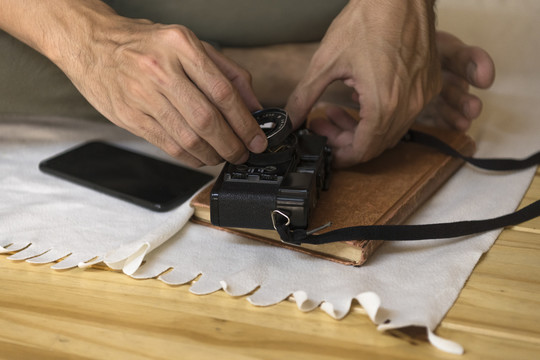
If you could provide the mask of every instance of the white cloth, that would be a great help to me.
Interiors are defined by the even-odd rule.
[[[457,239],[384,244],[366,264],[359,268],[348,267],[245,239],[223,232],[185,222],[193,211],[185,205],[169,213],[154,213],[38,172],[39,161],[85,140],[99,138],[159,156],[164,156],[142,141],[108,124],[86,122],[74,119],[28,119],[5,117],[0,119],[0,251],[22,250],[9,257],[43,264],[68,256],[52,267],[58,269],[83,266],[101,261],[136,278],[154,277],[172,268],[158,279],[171,284],[183,284],[203,274],[190,288],[196,294],[206,294],[222,289],[233,295],[244,295],[259,287],[248,299],[255,305],[272,305],[293,294],[300,310],[311,310],[318,306],[337,319],[346,315],[354,298],[359,301],[381,330],[413,325],[426,327],[432,344],[450,352],[459,353],[463,350],[458,344],[436,337],[433,332],[456,298],[481,255],[489,249],[500,232],[494,231],[477,236]],[[538,71],[540,26],[535,18],[540,12],[540,3],[533,0],[507,1],[485,1],[447,0],[438,2],[440,28],[457,34],[469,43],[481,44],[492,54],[498,67],[498,78],[493,88],[480,94],[485,103],[483,117],[476,122],[471,132],[477,143],[477,156],[523,157],[540,149],[540,76]],[[519,203],[533,176],[534,169],[511,173],[493,174],[465,166],[408,221],[415,224],[493,217],[513,211]],[[217,169],[206,169],[214,174]]]
[[[128,148],[136,148],[157,157],[164,157],[159,151],[132,135],[110,124],[58,118],[21,118],[0,116],[0,190],[1,194],[0,215],[0,247],[10,244],[9,251],[24,249],[9,258],[13,259],[24,259],[32,257],[31,262],[47,263],[70,254],[69,258],[53,266],[57,269],[89,265],[103,260],[114,269],[124,268],[126,272],[135,271],[145,255],[175,234],[191,217],[193,210],[187,203],[168,213],[156,213],[127,203],[42,173],[38,169],[38,162],[85,141],[98,138],[108,140]]]

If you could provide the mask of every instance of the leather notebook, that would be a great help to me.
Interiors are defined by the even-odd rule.
[[[332,221],[332,226],[320,232],[358,225],[372,225],[399,224],[403,222],[422,204],[463,164],[463,160],[445,155],[430,147],[410,142],[402,142],[371,161],[349,168],[332,171],[329,190],[322,191],[316,207],[310,216],[310,230]],[[300,246],[289,245],[281,242],[276,231],[271,230],[218,228],[249,238],[344,264],[357,266],[362,265],[383,242],[379,240],[350,241],[318,245],[304,244]],[[433,135],[442,140],[464,155],[470,156],[474,153],[475,147],[473,140],[463,133],[451,130],[415,125],[414,129]],[[210,222],[210,193],[213,185],[211,184],[194,197],[191,203],[195,210],[192,221],[198,223],[214,227]]]

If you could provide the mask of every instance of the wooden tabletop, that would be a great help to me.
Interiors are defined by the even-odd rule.
[[[466,353],[461,357],[444,353],[428,344],[424,329],[411,328],[380,333],[358,304],[354,305],[351,314],[341,321],[335,320],[319,309],[303,314],[291,300],[269,307],[254,307],[243,297],[234,298],[221,291],[205,296],[190,294],[189,285],[169,286],[155,279],[135,280],[122,274],[97,268],[86,270],[74,269],[62,271],[51,270],[49,265],[34,265],[24,262],[7,260],[7,255],[0,256],[0,359],[206,359],[298,359],[371,359],[380,358],[405,359],[540,359],[540,218],[504,231],[491,249],[479,262],[458,299],[436,331],[438,335],[456,341],[465,347]],[[521,205],[540,199],[540,173],[538,172]]]

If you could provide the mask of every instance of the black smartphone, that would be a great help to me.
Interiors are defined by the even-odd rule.
[[[155,211],[164,212],[173,209],[186,201],[199,189],[211,180],[212,176],[201,172],[129,150],[124,149],[102,141],[91,141],[59,154],[43,161],[39,165],[40,170],[47,173],[144,207]]]

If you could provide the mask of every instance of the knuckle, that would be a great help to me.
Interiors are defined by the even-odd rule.
[[[244,156],[246,152],[246,149],[240,144],[231,144],[230,146],[221,152],[221,156],[228,161],[235,163],[241,160]]]
[[[156,110],[156,114],[155,116],[157,121],[161,123],[169,123],[173,122],[177,119],[177,115],[175,109],[169,106],[161,106]]]
[[[212,151],[208,153],[204,161],[206,165],[214,166],[220,164],[222,161],[223,163],[223,158],[216,152],[214,151]]]
[[[195,135],[186,135],[181,139],[181,143],[182,147],[192,154],[197,153],[201,153],[205,151],[206,149],[206,143],[199,137]]]
[[[183,162],[187,164],[186,165],[190,166],[194,168],[200,168],[204,166],[205,164],[195,159],[191,158],[189,159],[183,159]]]
[[[190,60],[195,66],[202,67],[207,60],[202,45],[196,35],[191,30],[184,26],[180,25],[168,25],[161,30],[160,37],[161,42],[166,46],[173,49],[176,49],[178,54],[182,54],[182,57]]]
[[[219,165],[224,160],[221,157],[217,156],[210,159],[206,165],[213,166]]]
[[[167,148],[161,147],[165,152],[172,157],[177,159],[190,166],[195,168],[202,167],[204,164],[196,159],[192,156],[180,146],[176,144],[172,143]]]
[[[167,133],[163,132],[159,126],[156,126],[154,122],[143,119],[132,124],[126,129],[134,134],[145,139],[149,142],[160,148],[168,154],[175,157],[181,154],[182,149],[167,135]]]
[[[186,27],[182,25],[169,25],[164,27],[163,27],[159,33],[159,36],[166,42],[174,46],[178,46],[182,47],[192,42],[194,38],[196,38],[195,34],[191,30]]]
[[[215,103],[220,104],[227,104],[236,98],[236,92],[234,87],[231,82],[223,80],[218,80],[211,86],[210,91],[211,96]]]
[[[178,159],[184,158],[187,154],[187,153],[182,147],[177,144],[173,142],[168,142],[159,147],[161,148],[161,149],[171,156],[175,158],[180,158]]]
[[[204,135],[211,133],[215,130],[214,127],[219,116],[216,111],[210,107],[206,106],[200,106],[195,108],[192,112],[192,117],[193,121],[190,122],[194,130],[198,133]]]
[[[239,68],[237,69],[238,73],[238,76],[241,80],[242,81],[248,84],[252,84],[253,78],[252,74],[250,72],[243,68]]]
[[[155,124],[147,119],[143,116],[140,116],[125,122],[125,129],[140,137],[141,137],[153,143],[158,144],[160,143],[158,133],[156,130]]]

